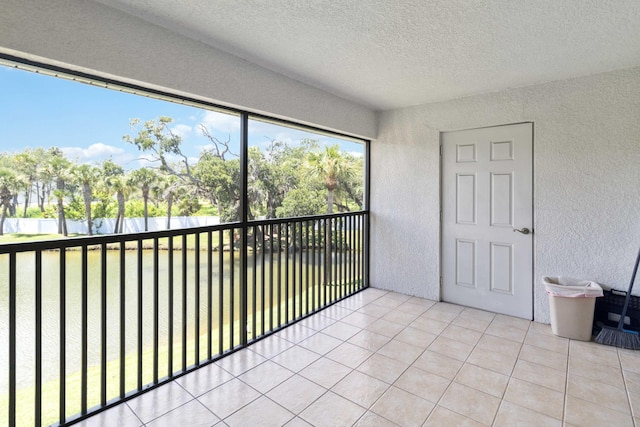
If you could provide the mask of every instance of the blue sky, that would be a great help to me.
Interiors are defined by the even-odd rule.
[[[108,157],[128,169],[152,164],[145,160],[145,155],[134,146],[123,141],[123,135],[137,133],[128,126],[131,118],[139,118],[144,121],[167,115],[175,120],[171,129],[183,138],[183,152],[195,162],[202,149],[210,144],[198,129],[200,124],[205,124],[211,133],[222,140],[238,141],[239,129],[239,120],[231,115],[149,98],[12,68],[0,65],[0,152],[19,152],[26,148],[48,147],[60,147],[68,157],[81,163],[99,163]],[[363,153],[362,145],[252,120],[249,128],[250,144],[267,145],[270,138],[294,144],[304,138],[313,138],[327,144],[340,143],[345,151]]]

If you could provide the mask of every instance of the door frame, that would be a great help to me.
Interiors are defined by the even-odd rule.
[[[536,241],[535,190],[535,174],[536,170],[535,153],[535,123],[532,119],[531,121],[524,121],[494,125],[481,126],[475,127],[439,130],[439,236],[439,255],[440,257],[438,267],[438,300],[443,303],[443,267],[444,251],[443,238],[444,232],[443,209],[444,197],[443,184],[444,180],[443,137],[444,133],[461,131],[474,130],[524,124],[531,124],[531,129],[532,147],[531,154],[532,172],[531,205],[532,231],[531,248],[532,252],[531,261],[532,265],[531,274],[531,290],[532,294],[531,305],[531,321],[536,318],[535,306],[536,288],[535,278],[536,276]]]

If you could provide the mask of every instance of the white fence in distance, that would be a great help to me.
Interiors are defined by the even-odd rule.
[[[4,233],[45,234],[56,234],[58,231],[58,223],[57,219],[23,218],[6,218],[4,226]],[[171,216],[170,229],[176,229],[217,225],[220,223],[220,218],[216,216]],[[93,226],[93,234],[114,234],[115,222],[115,218],[94,219]],[[144,218],[125,218],[123,233],[135,233],[144,231]],[[87,226],[86,221],[78,220],[67,220],[67,229],[69,234],[87,234]],[[167,216],[163,217],[148,217],[148,231],[158,231],[167,229]]]

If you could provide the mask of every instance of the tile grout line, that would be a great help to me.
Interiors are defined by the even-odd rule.
[[[504,390],[500,399],[500,404],[499,404],[491,424],[493,426],[495,426],[500,409],[505,401],[506,393],[513,377],[513,373],[516,365],[520,357],[520,355],[524,346],[524,341],[526,338],[526,333],[528,333],[530,327],[530,323],[526,332],[522,342],[520,343],[520,347],[517,355],[516,356],[516,360],[509,374],[509,378],[506,385]]]
[[[638,427],[637,426],[636,418],[634,412],[634,408],[631,401],[631,392],[627,384],[627,380],[620,353],[620,349],[616,348],[616,352],[622,376],[628,403],[631,414],[632,422],[634,427]]]

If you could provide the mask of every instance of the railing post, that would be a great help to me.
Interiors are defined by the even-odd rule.
[[[248,256],[248,213],[249,209],[248,202],[248,134],[249,114],[245,112],[240,115],[241,126],[240,124],[240,173],[241,180],[240,187],[240,194],[242,194],[240,205],[241,209],[240,272],[240,344],[246,347],[247,341],[247,292],[248,282],[247,278]]]
[[[16,425],[16,296],[16,253],[12,251],[9,255],[9,355],[8,359],[9,365],[9,390],[8,425],[12,426]]]

